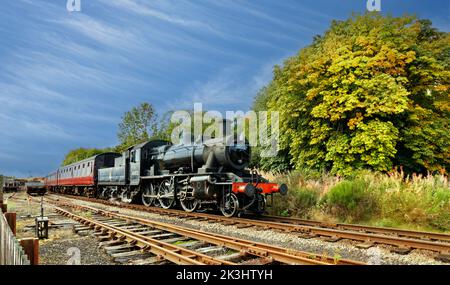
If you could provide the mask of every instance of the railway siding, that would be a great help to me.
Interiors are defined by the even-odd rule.
[[[365,263],[325,256],[317,257],[310,253],[288,250],[282,248],[269,245],[221,235],[206,233],[183,228],[163,223],[150,221],[129,216],[106,211],[91,207],[53,201],[52,204],[56,204],[63,207],[67,207],[85,210],[107,217],[114,218],[107,223],[99,221],[99,218],[93,219],[89,219],[72,213],[60,207],[55,208],[56,211],[94,229],[105,236],[111,236],[111,242],[119,240],[122,242],[126,241],[131,245],[136,246],[142,250],[151,252],[160,258],[178,264],[195,264],[224,265],[247,264],[267,264],[275,262],[285,264],[301,264],[305,265],[309,264],[324,265],[331,264],[354,265],[361,265]],[[129,229],[134,227],[142,230],[139,225],[149,226],[148,231],[160,230],[205,243],[207,245],[206,252],[210,252],[210,249],[215,247],[224,247],[235,251],[230,254],[222,256],[222,259],[209,256],[203,253],[198,253],[199,250],[190,250],[159,240],[155,239],[156,236],[161,237],[165,234],[150,235],[137,233]],[[240,261],[235,263],[224,260],[229,258],[238,252],[240,258],[245,258],[244,262]],[[124,229],[123,226],[128,226],[128,229]],[[174,237],[169,234],[165,236]],[[113,219],[120,219],[118,222]],[[116,224],[111,224],[114,220]]]
[[[167,210],[148,208],[138,205],[125,205],[117,202],[92,200],[77,197],[77,203],[81,205],[93,206],[99,208],[109,211],[116,211],[124,214],[165,223],[170,223],[202,231],[214,232],[220,234],[224,234],[259,242],[272,244],[287,248],[291,248],[303,251],[311,252],[315,255],[320,256],[324,254],[338,258],[345,258],[367,262],[373,261],[373,256],[381,256],[380,264],[446,264],[436,260],[437,254],[427,250],[412,250],[408,255],[401,255],[389,252],[393,249],[399,247],[390,245],[372,243],[365,247],[358,248],[356,245],[360,245],[362,241],[358,241],[338,238],[336,242],[327,242],[320,238],[304,238],[309,234],[298,232],[292,232],[284,230],[271,228],[266,226],[254,225],[248,223],[248,219],[242,219],[247,223],[241,223],[235,219],[228,219],[220,216],[202,213],[187,213],[176,210]],[[62,202],[72,198],[61,196],[57,196]]]

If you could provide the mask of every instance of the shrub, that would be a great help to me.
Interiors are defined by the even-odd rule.
[[[323,197],[322,202],[326,211],[327,211],[343,220],[364,220],[368,218],[377,211],[377,202],[375,193],[370,192],[367,181],[358,178],[354,180],[344,180],[336,185]]]
[[[308,189],[302,188],[291,188],[289,191],[287,196],[280,198],[276,199],[274,204],[270,211],[271,214],[279,215],[284,216],[295,216],[305,218],[310,218],[310,213],[312,209],[316,206],[319,200],[319,192],[315,190]]]
[[[392,189],[386,189],[380,197],[381,213],[381,218],[388,218],[393,219],[402,223],[412,224],[429,228],[434,228],[442,230],[450,230],[450,189],[448,186],[448,179],[444,176],[415,176],[402,182],[400,187]],[[394,180],[398,180],[398,177],[392,176],[388,179]]]
[[[269,180],[288,184],[289,191],[287,196],[274,195],[274,207],[268,209],[271,214],[323,220],[332,222],[341,221],[372,224],[378,226],[386,226],[408,228],[419,230],[429,230],[450,231],[450,190],[448,178],[443,175],[432,175],[424,176],[420,175],[406,176],[401,172],[392,172],[387,174],[364,171],[354,172],[345,178],[311,170],[301,170],[282,175],[280,174],[263,173]]]
[[[308,189],[301,189],[301,188],[291,192],[291,198],[288,203],[289,207],[291,210],[291,215],[303,217],[309,217],[309,212],[310,214],[311,209],[315,207],[319,200],[319,195],[317,191]]]
[[[270,214],[286,216],[295,216],[305,218],[310,218],[311,211],[317,204],[320,199],[321,190],[324,183],[325,182],[321,179],[325,177],[322,173],[312,170],[305,170],[301,171],[296,171],[292,172],[287,175],[275,175],[268,173],[262,173],[263,176],[273,181],[287,184],[289,189],[287,196],[276,196],[274,200],[274,206],[268,209]]]

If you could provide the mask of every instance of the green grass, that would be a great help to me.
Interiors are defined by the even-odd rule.
[[[192,240],[179,240],[181,241],[177,241],[172,244],[176,245],[180,245],[188,243],[194,241]]]
[[[444,231],[450,231],[450,190],[448,177],[441,175],[432,175],[424,176],[418,175],[406,176],[402,173],[395,172],[388,174],[375,173],[367,171],[360,171],[347,178],[338,177],[323,173],[307,171],[304,173],[296,171],[286,175],[276,175],[266,174],[271,180],[288,183],[290,193],[285,197],[276,197],[273,207],[269,208],[270,214],[289,216],[339,222],[358,223],[377,226],[395,227],[418,230]]]

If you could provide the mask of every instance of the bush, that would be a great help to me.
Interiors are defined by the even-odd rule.
[[[354,180],[346,180],[339,183],[332,188],[323,198],[321,202],[324,206],[325,210],[338,217],[344,220],[364,220],[368,218],[377,211],[377,201],[375,195],[369,191],[368,182],[362,179],[358,179]]]
[[[316,206],[319,200],[319,192],[314,190],[302,188],[291,188],[289,191],[287,196],[280,198],[276,199],[274,204],[270,212],[272,214],[284,216],[294,216],[306,218],[310,218],[310,213],[312,209]]]
[[[309,217],[310,211],[315,207],[319,200],[319,196],[318,192],[314,190],[304,189],[299,189],[295,191],[292,191],[291,195],[291,199],[290,199],[288,204],[291,211],[290,215],[305,217]]]
[[[311,210],[315,208],[320,199],[321,185],[325,184],[322,180],[324,177],[322,173],[312,170],[304,170],[302,171],[296,171],[292,172],[287,175],[275,175],[268,173],[262,173],[262,175],[270,180],[280,183],[286,183],[289,190],[287,196],[276,196],[274,200],[274,206],[268,209],[270,214],[286,216],[295,216],[305,218],[311,218]]]
[[[287,196],[275,195],[273,207],[268,209],[270,213],[276,215],[293,216],[335,222],[339,221],[371,224],[377,226],[386,226],[407,228],[419,230],[429,230],[450,231],[450,190],[448,178],[443,175],[432,175],[424,176],[420,175],[406,176],[401,172],[394,172],[386,174],[363,171],[354,172],[345,178],[311,170],[301,170],[282,175],[280,174],[262,173],[267,179],[280,183],[287,183],[289,191]]]
[[[433,228],[443,230],[450,230],[450,190],[447,178],[443,176],[415,176],[402,182],[397,188],[385,189],[380,197],[381,212],[380,217],[393,219],[402,223],[412,224],[429,228]],[[398,180],[398,177],[392,176],[388,179],[394,180]]]

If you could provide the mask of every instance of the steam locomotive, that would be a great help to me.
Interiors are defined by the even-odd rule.
[[[49,191],[107,199],[119,199],[123,202],[130,203],[142,202],[145,206],[155,206],[167,209],[180,205],[183,210],[190,212],[200,209],[213,209],[220,210],[223,215],[229,217],[247,212],[260,213],[265,212],[267,199],[275,193],[286,195],[288,189],[285,184],[271,183],[255,172],[246,169],[250,159],[250,146],[246,143],[239,144],[234,139],[234,135],[223,138],[209,139],[199,143],[191,143],[174,145],[168,141],[158,140],[148,141],[131,147],[122,153],[104,153],[60,168],[46,177],[45,184]]]

